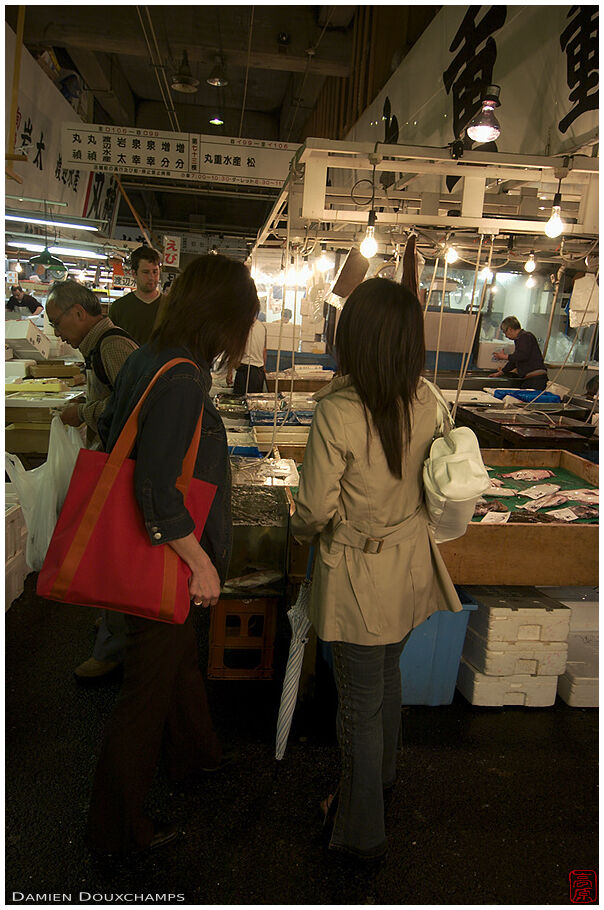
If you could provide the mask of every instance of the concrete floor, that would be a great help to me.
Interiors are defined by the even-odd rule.
[[[94,687],[79,686],[71,671],[92,652],[94,610],[45,602],[35,596],[35,575],[29,575],[25,592],[6,614],[6,903],[16,903],[13,893],[68,894],[72,904],[122,903],[124,893],[182,895],[186,904],[569,904],[569,871],[597,868],[597,711],[571,708],[559,701],[550,709],[474,708],[457,693],[452,706],[403,708],[404,744],[395,794],[386,816],[390,850],[382,865],[372,870],[339,862],[322,850],[318,804],[337,780],[338,752],[333,733],[333,694],[326,682],[299,710],[284,761],[274,761],[274,728],[280,692],[278,682],[209,682],[208,688],[216,725],[226,746],[237,749],[237,757],[226,770],[187,790],[170,787],[160,770],[149,799],[153,816],[177,823],[185,834],[181,840],[150,856],[116,864],[103,864],[89,856],[82,842],[88,797],[103,728],[119,688],[119,679]],[[276,666],[282,667],[287,647],[287,626],[279,623]],[[199,621],[200,641],[207,641],[207,613]],[[179,903],[176,896],[158,903]]]

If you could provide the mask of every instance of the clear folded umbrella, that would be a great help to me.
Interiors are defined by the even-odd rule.
[[[311,547],[306,578],[302,584],[296,601],[287,614],[292,630],[292,636],[286,668],[277,723],[275,758],[280,761],[284,755],[290,730],[297,697],[305,646],[307,641],[310,628],[309,607],[311,584],[309,577],[312,565],[313,553]]]

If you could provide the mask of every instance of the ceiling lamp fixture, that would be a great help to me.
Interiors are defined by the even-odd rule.
[[[210,85],[216,87],[224,87],[229,84],[222,58],[218,56],[215,59],[215,64],[211,72],[206,81]]]
[[[489,85],[483,93],[481,101],[481,110],[470,122],[466,130],[468,136],[474,141],[480,143],[484,143],[496,140],[499,136],[501,131],[500,125],[494,114],[494,108],[500,106],[499,98],[500,88],[498,85]]]
[[[546,235],[551,238],[557,238],[564,231],[564,225],[561,218],[561,194],[560,190],[561,184],[561,178],[558,185],[558,189],[554,196],[551,214],[550,218],[544,228]]]
[[[524,270],[529,274],[534,272],[536,267],[536,262],[534,252],[532,249],[524,266]]]
[[[208,122],[213,125],[218,126],[223,125],[224,121],[220,115],[216,115]]]
[[[175,91],[189,94],[197,92],[199,84],[199,80],[195,79],[192,75],[188,59],[187,51],[184,49],[182,60],[178,71],[171,79],[171,88]]]
[[[372,258],[377,252],[378,246],[375,237],[375,230],[376,214],[373,209],[369,214],[367,230],[364,238],[360,246],[360,251],[363,256],[368,259]]]
[[[46,246],[41,252],[33,256],[29,261],[33,267],[41,265],[46,269],[61,271],[67,270],[64,263],[59,259],[52,255]]]

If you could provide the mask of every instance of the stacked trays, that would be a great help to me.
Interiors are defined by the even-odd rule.
[[[566,671],[571,612],[568,607],[532,588],[484,586],[467,589],[479,607],[470,617],[457,683],[457,687],[472,704],[484,706],[516,705],[534,707],[542,707],[554,704],[558,685],[558,677]]]
[[[566,671],[558,678],[558,696],[569,705],[582,708],[599,706],[599,672],[598,668],[599,638],[598,608],[599,592],[597,587],[542,588],[548,595],[555,598],[571,610],[570,631],[568,641],[568,657]]]

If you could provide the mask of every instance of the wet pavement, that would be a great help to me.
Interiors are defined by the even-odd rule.
[[[570,870],[597,870],[598,746],[596,709],[570,708],[559,700],[550,708],[476,708],[457,693],[451,706],[403,708],[403,747],[395,792],[387,812],[388,856],[374,869],[340,861],[322,847],[319,802],[338,780],[338,752],[333,730],[334,692],[329,676],[319,677],[315,695],[298,708],[285,759],[274,760],[274,733],[280,693],[279,680],[287,650],[287,622],[280,616],[276,647],[277,680],[271,681],[209,681],[208,690],[215,723],[226,747],[235,749],[235,758],[224,770],[186,789],[172,787],[159,769],[148,803],[153,817],[178,824],[182,839],[153,854],[110,865],[92,858],[82,843],[87,804],[103,728],[119,689],[119,675],[96,686],[81,686],[72,670],[91,653],[97,611],[43,601],[35,595],[35,575],[28,576],[25,592],[6,613],[6,903],[16,903],[29,894],[65,894],[71,904],[123,904],[125,894],[157,895],[161,904],[568,904]],[[198,614],[202,667],[207,659],[208,613]]]

